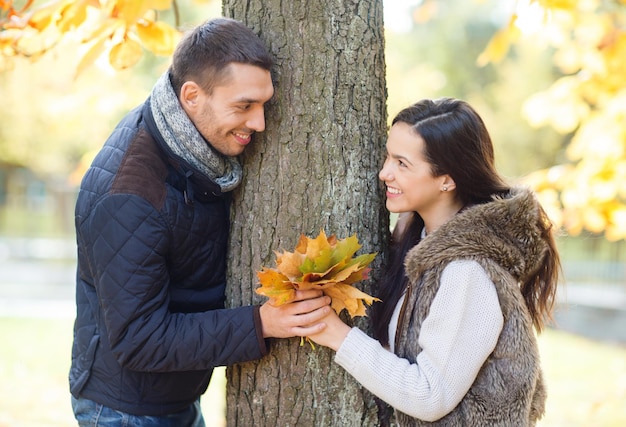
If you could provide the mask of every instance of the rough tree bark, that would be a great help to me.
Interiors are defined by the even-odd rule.
[[[356,233],[363,246],[358,253],[381,252],[388,238],[389,218],[384,206],[384,192],[377,178],[386,136],[386,97],[382,0],[224,0],[222,14],[242,21],[255,30],[267,44],[276,61],[273,73],[276,90],[275,100],[266,110],[267,128],[244,154],[244,183],[234,196],[231,226],[228,306],[260,303],[265,300],[254,293],[258,283],[256,272],[263,266],[275,266],[275,250],[293,250],[301,233],[314,238],[321,229],[342,239]],[[334,353],[327,349],[300,345],[300,339],[272,340],[270,355],[256,362],[237,365],[227,369],[227,421],[230,426],[372,426],[380,424],[373,397],[332,361]],[[370,294],[383,258],[382,252],[372,264],[372,280],[359,286]],[[367,319],[358,319],[358,326],[368,330]]]

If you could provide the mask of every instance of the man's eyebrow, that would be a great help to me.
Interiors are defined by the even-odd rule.
[[[248,104],[261,103],[268,104],[276,100],[276,96],[272,94],[272,96],[269,100],[264,102],[258,99],[243,97],[234,100],[234,103],[241,104]]]

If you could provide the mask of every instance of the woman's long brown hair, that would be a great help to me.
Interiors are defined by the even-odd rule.
[[[510,192],[510,188],[495,169],[494,152],[490,136],[483,121],[474,109],[464,101],[450,98],[423,100],[404,109],[393,119],[392,125],[399,122],[409,124],[424,141],[424,156],[431,165],[433,176],[449,174],[456,184],[456,194],[465,206],[489,203],[495,196],[505,196]],[[394,310],[407,285],[407,279],[404,269],[404,260],[409,250],[419,243],[424,222],[417,212],[412,212],[407,218],[405,223],[392,234],[389,260],[378,286],[378,296],[383,302],[372,306],[371,314],[375,337],[384,345],[389,345],[388,326]],[[551,318],[560,270],[560,263],[551,224],[542,209],[538,224],[548,248],[541,269],[521,283],[521,291],[536,329],[541,332],[545,320]]]

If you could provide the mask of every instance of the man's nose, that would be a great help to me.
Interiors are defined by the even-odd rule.
[[[263,132],[265,129],[265,119],[264,110],[261,106],[261,108],[253,112],[250,117],[246,124],[246,126],[253,130],[257,132]]]

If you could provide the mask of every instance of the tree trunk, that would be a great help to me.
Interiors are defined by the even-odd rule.
[[[321,229],[342,239],[356,233],[363,248],[356,254],[380,252],[372,264],[371,281],[359,285],[366,293],[376,293],[371,289],[383,260],[382,250],[388,240],[389,218],[384,206],[384,192],[377,175],[382,162],[386,131],[386,97],[382,0],[224,0],[223,13],[245,23],[259,34],[274,56],[275,101],[266,109],[266,132],[259,134],[244,155],[244,182],[234,195],[229,256],[227,306],[238,306],[265,302],[254,291],[258,284],[256,273],[262,266],[275,267],[275,250],[293,251],[301,233],[315,238]],[[258,361],[227,368],[227,420],[229,426],[373,426],[379,424],[374,398],[333,361],[334,353],[326,348],[303,346],[295,339],[272,340],[270,355]],[[368,330],[367,319],[357,319],[358,327]]]

